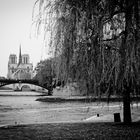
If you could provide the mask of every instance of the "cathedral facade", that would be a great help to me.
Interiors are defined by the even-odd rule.
[[[10,79],[32,79],[33,77],[33,64],[29,62],[31,61],[28,59],[30,59],[28,54],[21,54],[21,48],[20,46],[19,55],[18,61],[17,63],[17,58],[16,54],[10,54],[9,58],[8,67],[8,71],[7,78]]]

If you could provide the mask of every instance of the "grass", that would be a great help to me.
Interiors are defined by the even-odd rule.
[[[41,124],[23,125],[19,126],[3,127],[0,128],[0,140],[91,140],[95,139],[100,140],[139,140],[140,138],[140,122],[136,122],[129,125],[125,125],[122,123],[74,123],[53,123]]]

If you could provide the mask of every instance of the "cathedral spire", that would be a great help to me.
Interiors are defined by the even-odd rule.
[[[21,45],[20,43],[19,54],[19,59],[18,66],[22,63],[22,59],[21,52]]]

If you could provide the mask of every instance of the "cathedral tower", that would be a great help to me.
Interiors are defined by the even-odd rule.
[[[29,62],[29,55],[27,54],[23,54],[22,56],[21,50],[21,46],[20,44],[19,51],[19,55],[18,64],[17,61],[17,56],[15,54],[11,54],[9,57],[8,68],[8,72],[7,77],[11,79],[32,79],[33,75],[33,67],[32,63]]]
[[[22,59],[21,52],[21,46],[20,44],[19,53],[19,57],[18,66],[22,63]]]

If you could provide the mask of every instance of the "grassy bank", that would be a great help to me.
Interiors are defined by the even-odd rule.
[[[121,123],[120,124],[110,123],[59,123],[45,124],[27,125],[17,126],[5,127],[1,127],[0,130],[0,139],[3,140],[50,140],[90,140],[95,139],[99,140],[103,139],[108,140],[139,140],[140,138],[140,122],[136,122],[138,123],[133,123],[130,125],[125,125]]]

